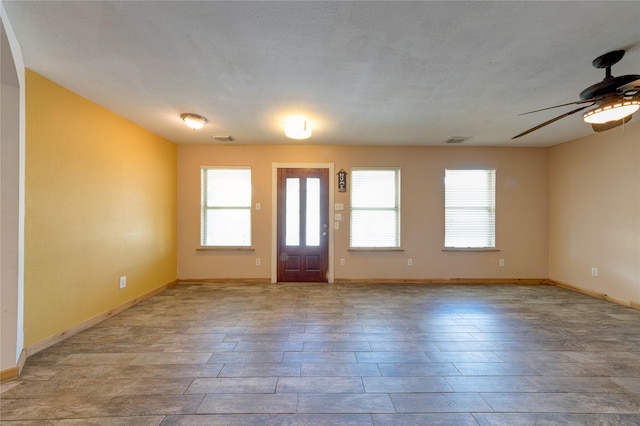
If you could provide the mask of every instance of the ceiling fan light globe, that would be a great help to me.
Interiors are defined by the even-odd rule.
[[[594,132],[603,132],[617,127],[627,123],[627,122],[631,120],[632,116],[633,115],[630,115],[620,120],[612,121],[606,123],[600,124],[592,123],[591,125]]]
[[[604,104],[586,112],[583,116],[585,122],[593,124],[601,124],[622,119],[634,113],[640,109],[640,100],[634,100],[621,100]]]

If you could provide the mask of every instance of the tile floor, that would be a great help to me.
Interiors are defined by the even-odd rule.
[[[424,425],[640,425],[640,311],[550,286],[490,285],[333,285],[319,284],[253,285],[181,284],[28,359],[21,379],[1,385],[1,424],[42,425]]]

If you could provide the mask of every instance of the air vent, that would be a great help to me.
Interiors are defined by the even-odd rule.
[[[444,141],[444,143],[449,144],[458,144],[466,141],[470,139],[472,137],[462,136],[453,136],[448,139]]]
[[[230,142],[234,141],[234,138],[230,135],[226,135],[228,136],[212,136],[214,140],[218,141],[219,142]]]

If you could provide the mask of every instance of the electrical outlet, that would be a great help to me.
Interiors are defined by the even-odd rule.
[[[598,276],[598,268],[592,267],[591,270],[591,275],[595,277]]]
[[[255,209],[256,211],[260,211],[261,209],[261,203],[257,202],[255,204]]]
[[[256,266],[260,266],[261,264],[261,260],[260,258],[256,258],[255,260],[255,264]]]
[[[413,261],[410,257],[407,261],[407,265],[410,266],[414,265],[413,264]]]
[[[345,266],[346,265],[346,261],[345,258],[341,258],[340,260],[340,264],[341,266]]]
[[[119,280],[119,288],[122,289],[126,287],[126,276],[121,276]]]
[[[505,262],[504,259],[499,259],[499,265],[500,267],[504,267],[505,266]]]

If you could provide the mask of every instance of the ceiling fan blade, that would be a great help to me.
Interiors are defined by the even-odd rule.
[[[530,129],[511,138],[513,139],[511,140],[521,137],[541,128],[561,119],[568,116],[587,108],[595,104],[594,102],[590,105],[586,105],[558,116],[551,119]]]
[[[600,97],[577,101],[558,105],[553,106],[536,110],[530,111],[524,113],[518,114],[521,115],[525,115],[538,112],[556,108],[565,106],[582,104],[585,103],[596,102],[601,100],[605,97],[600,96]]]

